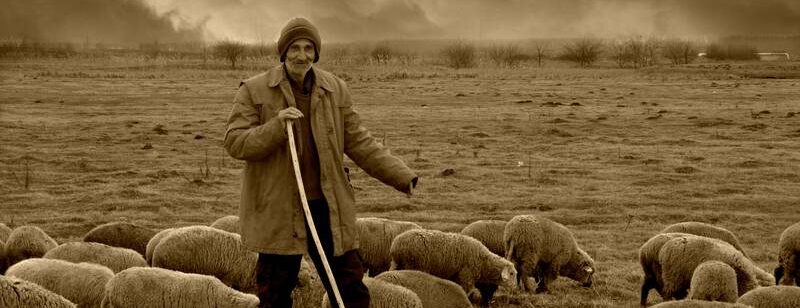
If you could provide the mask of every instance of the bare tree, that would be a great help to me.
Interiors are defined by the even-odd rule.
[[[214,45],[214,51],[217,57],[223,58],[227,60],[231,63],[231,67],[234,71],[236,68],[236,62],[241,59],[245,51],[245,44],[238,42],[229,40],[225,40],[219,42]]]
[[[542,67],[544,58],[546,57],[548,52],[547,50],[547,46],[543,45],[537,45],[535,48],[536,52],[536,56],[537,62],[539,67]]]
[[[461,40],[459,40],[445,47],[442,52],[449,66],[456,69],[462,68],[466,68],[475,66],[475,53],[476,49],[474,44]]]
[[[694,60],[696,56],[697,52],[694,46],[691,41],[687,40],[670,39],[663,42],[662,52],[665,57],[671,60],[672,63],[676,65],[681,64],[687,64]]]
[[[515,44],[507,44],[509,45],[497,46],[493,46],[488,48],[486,52],[488,56],[495,64],[499,66],[512,67],[517,66],[521,62],[525,60],[529,57],[521,52],[520,48]]]
[[[577,63],[582,67],[586,67],[590,66],[597,61],[602,50],[603,44],[601,40],[590,38],[584,38],[577,41],[565,45],[559,58]]]
[[[374,48],[370,53],[370,57],[374,60],[379,63],[388,63],[394,57],[394,52],[388,45],[384,44],[380,44]]]

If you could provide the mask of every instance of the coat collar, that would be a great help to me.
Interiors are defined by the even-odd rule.
[[[286,74],[283,64],[277,66],[272,68],[266,72],[267,85],[270,87],[277,87],[280,83],[284,81],[288,83],[289,81]],[[315,80],[315,85],[318,85],[322,88],[329,92],[334,92],[335,88],[332,86],[331,81],[327,75],[323,70],[315,68],[312,65],[312,70],[314,70]]]

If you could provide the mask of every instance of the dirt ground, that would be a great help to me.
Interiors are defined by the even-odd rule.
[[[456,70],[435,66],[323,66],[349,82],[356,109],[372,134],[421,175],[419,191],[411,199],[371,178],[350,163],[352,183],[356,188],[359,215],[414,221],[428,228],[455,231],[477,219],[508,219],[519,214],[539,214],[565,224],[598,264],[594,287],[589,290],[561,277],[549,295],[531,295],[500,289],[494,307],[637,307],[642,274],[637,255],[639,246],[664,227],[675,222],[694,220],[716,224],[737,233],[747,253],[769,273],[777,263],[777,242],[781,230],[800,220],[800,78],[800,62],[701,63],[678,67],[662,66],[644,69],[576,68],[555,62],[539,67],[504,69],[490,67]],[[11,226],[38,225],[60,242],[79,240],[86,231],[105,222],[123,220],[157,228],[210,223],[219,217],[237,213],[242,163],[227,156],[221,146],[228,112],[239,81],[268,66],[255,65],[243,70],[203,69],[191,62],[161,62],[112,58],[97,60],[0,60],[0,221]],[[652,291],[651,304],[662,299]]]

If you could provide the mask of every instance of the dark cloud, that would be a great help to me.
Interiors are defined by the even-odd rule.
[[[10,37],[30,39],[39,41],[80,42],[88,41],[92,43],[101,42],[106,43],[132,45],[144,42],[172,42],[198,40],[202,39],[201,30],[194,29],[175,30],[170,19],[156,15],[155,11],[147,5],[137,0],[0,0],[0,37]]]

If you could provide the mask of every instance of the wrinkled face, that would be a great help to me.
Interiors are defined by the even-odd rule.
[[[286,52],[285,65],[289,74],[295,81],[302,82],[304,79],[306,73],[310,70],[315,57],[315,51],[314,44],[310,40],[301,38],[292,42]]]

